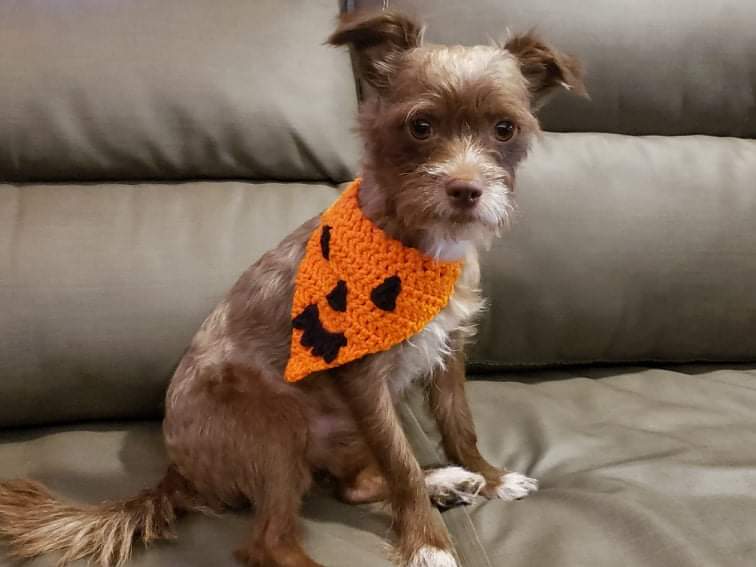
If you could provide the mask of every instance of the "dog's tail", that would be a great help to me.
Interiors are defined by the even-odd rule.
[[[179,513],[191,510],[203,510],[200,500],[189,484],[172,466],[159,485],[130,499],[94,505],[78,505],[65,503],[57,499],[40,483],[27,480],[0,481],[0,536],[8,539],[11,554],[20,559],[26,559],[53,552],[62,553],[59,566],[81,559],[87,559],[101,567],[122,567],[130,557],[133,541],[138,538],[146,544],[159,539],[174,539],[172,528]]]

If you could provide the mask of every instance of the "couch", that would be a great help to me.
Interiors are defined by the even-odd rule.
[[[64,497],[89,503],[129,496],[159,480],[166,466],[159,424],[166,385],[195,329],[244,268],[301,222],[325,208],[358,170],[359,144],[352,129],[360,92],[347,53],[323,45],[338,12],[388,4],[416,12],[427,20],[429,41],[476,43],[535,26],[550,42],[584,60],[592,101],[560,95],[541,114],[544,130],[518,178],[519,219],[483,259],[483,286],[491,302],[469,355],[469,393],[483,451],[492,461],[540,479],[541,491],[519,502],[479,501],[441,513],[463,567],[739,567],[756,564],[756,38],[756,5],[745,0],[611,3],[533,0],[404,1],[184,0],[109,2],[90,0],[1,0],[0,16],[0,478],[32,477]],[[349,506],[316,492],[305,504],[303,524],[308,551],[327,567],[389,567],[390,519],[382,506]],[[134,551],[133,567],[234,565],[230,553],[246,532],[251,510],[215,517],[189,516],[178,525],[179,539]],[[415,391],[401,407],[406,430],[423,464],[444,463],[434,426]],[[54,566],[55,557],[28,562],[33,567]],[[0,567],[18,565],[6,558],[0,542]]]

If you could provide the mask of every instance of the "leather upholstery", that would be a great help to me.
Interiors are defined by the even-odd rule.
[[[756,142],[702,137],[637,138],[591,134],[545,135],[520,173],[517,190],[520,214],[511,232],[484,256],[483,285],[490,302],[469,360],[486,368],[596,362],[753,360],[756,349],[756,300],[748,283],[756,279],[756,233],[752,229],[756,197],[751,189],[756,170]],[[0,424],[15,425],[111,417],[150,417],[158,414],[165,384],[195,329],[241,271],[294,227],[326,207],[338,193],[332,186],[225,182],[170,185],[46,185],[0,188],[0,232],[7,269],[0,272],[0,337],[0,371],[5,377],[0,404]],[[69,403],[58,404],[62,393]]]
[[[638,361],[743,361],[756,359],[756,297],[752,290],[756,277],[756,190],[756,140],[720,139],[702,136],[678,137],[635,137],[600,134],[546,134],[520,170],[516,192],[520,212],[511,232],[498,241],[484,259],[483,278],[485,294],[491,298],[471,360],[493,366]]]
[[[347,181],[353,176],[359,148],[351,132],[356,101],[348,54],[322,44],[334,25],[336,6],[333,0],[257,0],[250,2],[235,0],[174,0],[121,2],[35,0],[0,3],[0,179],[23,181],[232,178]]]
[[[227,182],[170,184],[40,185],[0,186],[0,305],[0,426],[65,422],[86,419],[158,417],[167,382],[199,324],[247,266],[302,222],[323,210],[338,194],[334,187],[312,184]]]
[[[463,567],[585,567],[589,566],[698,567],[742,567],[752,564],[756,538],[753,528],[756,512],[756,420],[754,415],[756,366],[750,365],[694,366],[664,367],[592,367],[499,374],[468,384],[468,393],[479,434],[481,451],[493,462],[540,479],[540,492],[515,502],[477,500],[473,506],[453,509],[444,516],[454,536],[474,550]],[[427,436],[417,436],[423,446],[437,449],[435,428],[425,415],[418,415]]]
[[[483,502],[443,514],[463,567],[577,567],[613,565],[735,567],[751,564],[756,544],[756,434],[753,363],[756,359],[756,194],[756,93],[756,6],[750,1],[595,3],[498,0],[417,0],[411,4],[429,21],[429,40],[471,43],[534,26],[554,44],[586,61],[591,102],[560,95],[542,113],[547,134],[536,144],[518,179],[519,218],[510,233],[483,257],[483,287],[491,302],[469,360],[475,372],[467,388],[483,451],[494,462],[541,478],[542,490],[519,503]],[[26,475],[46,482],[63,496],[92,502],[132,495],[158,478],[166,465],[158,423],[167,380],[198,324],[246,266],[304,220],[325,208],[357,170],[358,146],[350,130],[357,101],[347,54],[321,45],[333,25],[338,5],[332,0],[178,0],[117,2],[30,0],[0,4],[0,428],[0,479]],[[344,506],[319,493],[305,504],[305,545],[327,567],[388,567],[389,528],[387,515],[373,508]],[[233,565],[229,555],[248,529],[246,512],[215,519],[192,516],[179,523],[180,541],[135,554],[134,567]],[[416,398],[400,407],[417,454],[424,464],[441,464],[436,431]],[[705,360],[716,364],[667,367],[667,363]],[[14,567],[0,548],[0,567]],[[376,1],[348,0],[349,9]],[[54,557],[28,564],[50,567]]]
[[[476,500],[474,506],[454,509],[444,514],[466,567],[570,567],[634,565],[648,567],[742,567],[750,564],[756,544],[753,523],[756,513],[756,401],[756,367],[724,365],[664,368],[620,367],[502,373],[468,384],[483,453],[494,462],[541,478],[541,491],[519,502]],[[60,496],[86,502],[129,496],[157,482],[166,462],[157,423],[113,423],[50,429],[25,429],[0,433],[0,478],[28,476],[44,481]],[[346,506],[324,495],[314,495],[304,506],[304,531],[307,550],[327,567],[389,567],[384,540],[389,534],[389,518],[379,508]],[[247,533],[248,511],[209,518],[191,514],[178,522],[178,542],[158,543],[146,551],[136,546],[132,567],[199,567],[234,565],[229,554]],[[413,438],[426,461],[440,462],[435,429],[426,415],[418,411],[411,415],[420,426]],[[31,562],[28,567],[53,567],[54,557]],[[5,559],[0,545],[0,567],[18,567]]]
[[[431,42],[472,44],[504,39],[508,32],[521,33],[533,29],[557,47],[580,58],[585,64],[591,102],[573,97],[559,97],[542,110],[545,129],[557,131],[584,131],[664,135],[705,134],[723,136],[756,137],[756,37],[752,30],[756,19],[756,3],[740,0],[716,0],[692,4],[686,0],[638,0],[620,5],[610,2],[531,0],[478,0],[461,2],[454,0],[355,0],[349,3],[356,9],[370,9],[384,5],[417,13],[428,25],[426,37]]]
[[[30,429],[0,432],[0,479],[12,477],[31,477],[43,481],[60,497],[78,502],[97,503],[107,499],[131,496],[159,481],[166,465],[159,422],[112,423],[51,429]],[[390,517],[378,506],[348,506],[323,493],[311,495],[304,506],[303,534],[306,547],[313,557],[329,567],[354,567],[356,562],[365,567],[393,567],[386,554],[387,538],[390,534]],[[231,553],[242,544],[249,531],[251,515],[247,509],[212,517],[195,514],[183,516],[176,526],[177,542],[157,542],[148,549],[136,544],[129,567],[233,567],[238,565]],[[24,567],[54,567],[55,555],[23,563]],[[7,560],[6,550],[0,541],[0,567],[20,567],[20,563]],[[74,567],[86,567],[87,563],[80,560]]]

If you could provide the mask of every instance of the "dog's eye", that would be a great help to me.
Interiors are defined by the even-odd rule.
[[[430,121],[424,118],[415,118],[409,124],[409,128],[412,136],[419,140],[426,140],[431,136],[433,129]]]
[[[507,120],[503,120],[498,122],[495,126],[495,134],[497,139],[501,141],[507,141],[511,140],[514,136],[516,132],[517,128],[511,121]]]

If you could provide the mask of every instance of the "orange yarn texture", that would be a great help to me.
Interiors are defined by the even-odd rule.
[[[335,203],[321,215],[320,225],[310,237],[297,274],[292,309],[293,326],[290,357],[285,372],[285,379],[290,382],[298,381],[312,373],[339,366],[373,353],[387,350],[416,334],[448,304],[463,263],[439,261],[388,236],[361,212],[358,199],[361,179],[357,179],[346,189]]]

